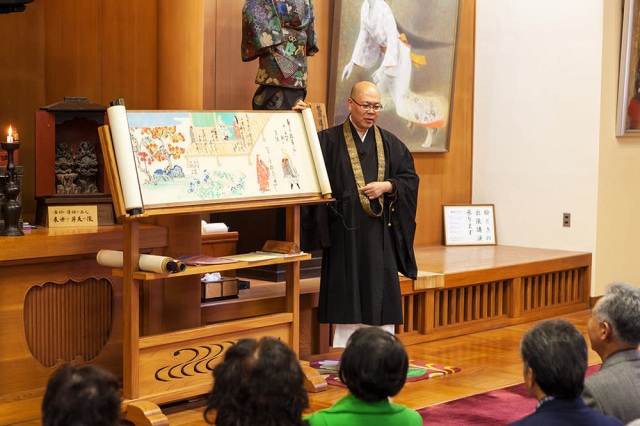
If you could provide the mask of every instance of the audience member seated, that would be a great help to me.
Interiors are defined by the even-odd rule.
[[[563,425],[579,425],[583,426],[598,425],[614,426],[623,424],[618,420],[604,415],[586,406],[580,397],[584,384],[584,379],[587,367],[587,344],[582,334],[570,323],[564,320],[549,320],[536,325],[525,334],[520,346],[520,350],[524,365],[524,380],[529,394],[538,401],[534,413],[511,424],[521,426],[542,425],[546,426]]]
[[[119,424],[121,399],[120,399],[118,382],[114,375],[98,367],[91,365],[78,366],[70,364],[66,364],[57,370],[50,378],[47,385],[42,405],[42,425],[47,426],[114,426]]]
[[[404,347],[393,335],[377,327],[360,328],[350,336],[340,361],[339,374],[340,380],[347,385],[350,393],[327,409],[316,412],[306,418],[312,426],[348,425],[353,426],[364,425],[368,426],[389,425],[422,426],[422,418],[418,413],[404,406],[390,402],[389,397],[397,395],[405,384],[408,368],[408,357]]]
[[[296,355],[288,346],[275,338],[264,337],[259,340],[251,339],[242,339],[228,349],[222,362],[215,366],[213,373],[214,381],[213,388],[208,397],[207,406],[204,412],[204,417],[207,422],[219,426],[276,426],[303,425],[302,412],[308,405],[308,396],[304,387],[304,379],[302,370]]]
[[[640,417],[640,353],[637,349],[640,342],[640,289],[624,283],[612,283],[607,288],[604,295],[594,306],[587,327],[592,349],[597,352],[603,362],[598,372],[586,378],[582,397],[586,404],[598,411],[617,418],[626,423]]]

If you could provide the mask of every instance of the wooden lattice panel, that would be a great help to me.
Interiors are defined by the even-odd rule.
[[[584,299],[583,288],[583,284],[585,268],[577,268],[573,269],[538,275],[522,277],[522,294],[523,298],[522,307],[524,312],[569,304],[578,303]]]
[[[108,280],[91,278],[81,282],[70,280],[62,284],[48,282],[31,288],[26,295],[24,306],[24,331],[29,349],[33,357],[46,367],[53,367],[60,361],[70,362],[79,357],[87,361],[94,359],[104,347],[112,330],[114,297],[112,285]]]
[[[447,288],[435,291],[434,300],[434,328],[445,327],[468,323],[473,321],[486,320],[504,316],[506,312],[506,303],[505,294],[509,281],[507,280],[455,288]]]

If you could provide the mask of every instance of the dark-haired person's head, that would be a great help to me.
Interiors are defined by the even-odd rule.
[[[572,399],[581,395],[584,385],[584,379],[588,363],[587,345],[583,335],[570,323],[564,320],[548,320],[536,325],[525,334],[521,342],[520,349],[524,365],[525,378],[532,374],[532,379],[546,396],[550,396],[560,399]]]
[[[342,382],[346,384],[352,394],[362,400],[372,402],[379,401],[399,393],[405,383],[408,369],[408,357],[404,346],[395,336],[377,327],[368,327],[359,329],[352,334],[341,357],[339,371],[339,376]]]
[[[44,426],[114,426],[119,424],[121,399],[119,393],[118,381],[114,375],[107,371],[92,365],[78,366],[66,363],[49,378],[42,404],[42,422]]]
[[[307,423],[302,421],[302,412],[308,405],[308,396],[304,386],[304,376],[296,355],[288,346],[279,340],[268,337],[264,337],[259,340],[251,339],[242,339],[227,350],[223,361],[213,369],[214,384],[204,414],[206,421],[221,426],[242,426],[257,425],[272,426],[301,425]]]

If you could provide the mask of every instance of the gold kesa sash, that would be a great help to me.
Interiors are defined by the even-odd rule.
[[[343,132],[354,176],[358,189],[362,188],[366,185],[363,174],[361,165],[350,126],[350,121],[348,118],[343,125]],[[385,164],[384,149],[380,132],[377,126],[373,125],[377,152],[378,170],[377,181],[381,182],[384,181]],[[380,212],[376,214],[371,210],[370,201],[364,193],[359,192],[359,196],[360,202],[365,212],[371,217],[380,217],[383,212],[383,195],[378,196],[378,201],[380,205]]]

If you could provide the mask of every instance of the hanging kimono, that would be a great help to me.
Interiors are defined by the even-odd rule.
[[[312,0],[245,0],[242,16],[242,42],[241,46],[242,60],[246,62],[259,58],[259,64],[255,84],[305,89],[307,85],[307,63],[306,56],[311,56],[318,52],[317,37],[314,27],[314,13]]]

